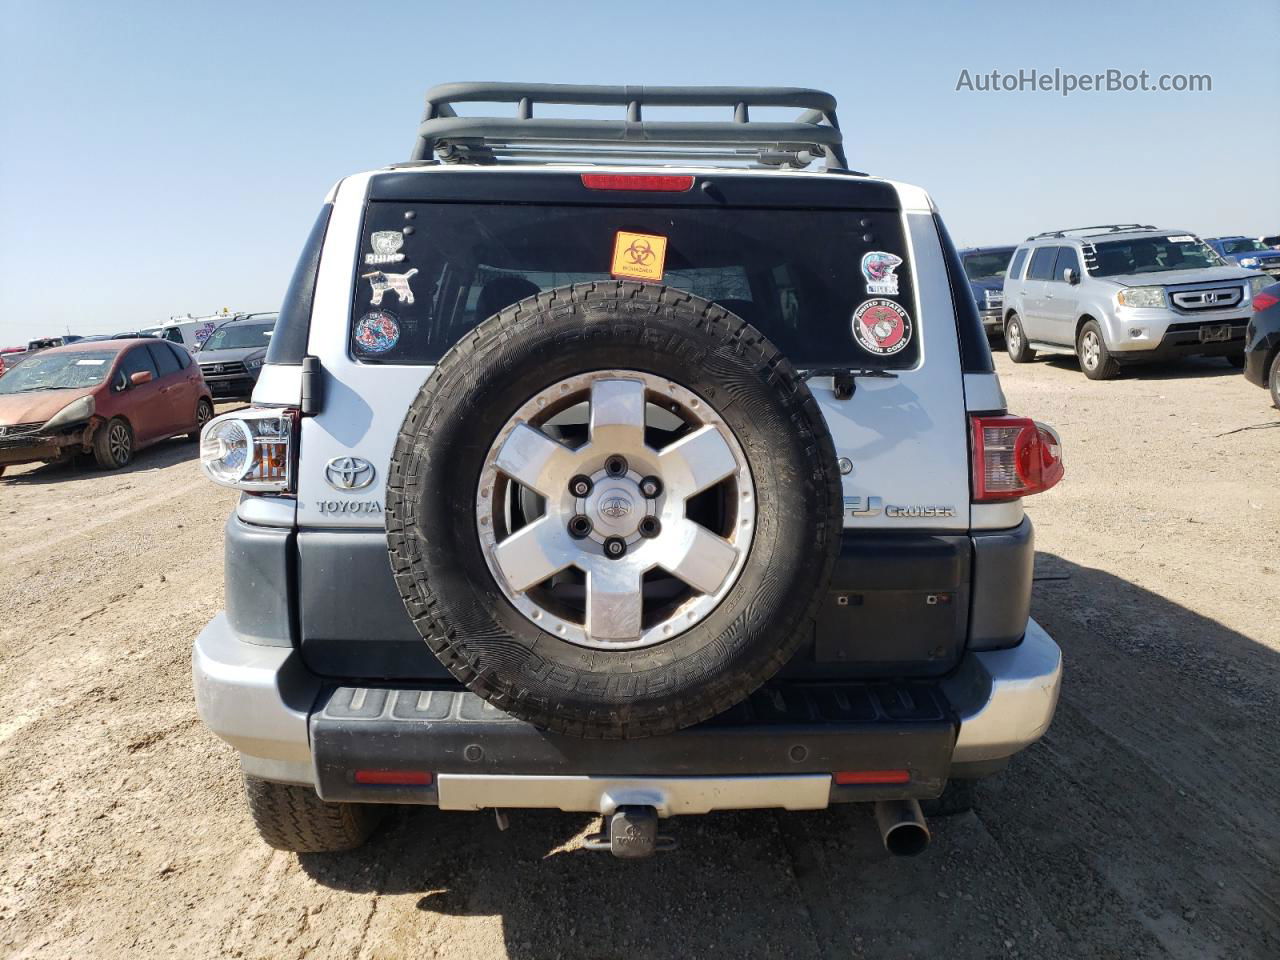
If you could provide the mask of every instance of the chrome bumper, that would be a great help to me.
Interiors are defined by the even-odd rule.
[[[305,668],[294,649],[243,643],[220,613],[196,639],[193,652],[193,678],[198,714],[211,731],[239,751],[245,772],[261,778],[315,785],[315,776],[310,749],[308,720],[322,682]],[[647,797],[644,803],[677,813],[761,807],[804,809],[826,806],[830,776],[636,777],[441,775],[437,782],[440,806],[449,809],[529,806],[600,812]],[[1060,649],[1036,621],[1030,620],[1022,643],[1008,650],[967,653],[959,669],[941,684],[959,720],[952,763],[982,763],[1006,758],[1035,742],[1047,730],[1057,705],[1063,664]]]

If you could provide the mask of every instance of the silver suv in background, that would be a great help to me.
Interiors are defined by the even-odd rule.
[[[1229,265],[1193,233],[1136,224],[1114,224],[1052,231],[1034,235],[1016,249],[1004,282],[1004,321],[1006,348],[1013,362],[1028,362],[1038,353],[1075,354],[1086,377],[1103,380],[1116,376],[1123,364],[1198,355],[1225,357],[1236,366],[1242,364],[1245,332],[1253,295],[1271,280],[1257,271]]]

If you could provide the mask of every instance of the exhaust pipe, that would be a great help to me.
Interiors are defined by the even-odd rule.
[[[910,798],[899,800],[884,800],[875,802],[875,815],[885,849],[895,856],[915,856],[923,852],[930,844],[930,832],[917,800]]]

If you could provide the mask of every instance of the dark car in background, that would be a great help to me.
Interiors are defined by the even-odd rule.
[[[982,319],[983,325],[988,334],[1001,334],[1003,329],[1003,282],[1015,245],[994,247],[963,249],[960,253],[966,276]]]
[[[1204,242],[1228,262],[1250,269],[1256,269],[1280,280],[1280,250],[1274,249],[1262,240],[1239,236],[1207,238]]]
[[[1253,297],[1253,313],[1246,331],[1244,375],[1250,382],[1270,390],[1273,403],[1280,410],[1280,282],[1262,289]]]
[[[220,399],[249,399],[261,371],[277,317],[274,312],[237,317],[218,326],[203,343],[195,356],[201,371],[214,396]]]

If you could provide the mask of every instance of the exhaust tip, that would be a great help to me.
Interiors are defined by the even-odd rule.
[[[902,823],[890,829],[883,837],[884,846],[889,853],[895,856],[906,857],[912,857],[923,853],[930,843],[930,834],[925,826],[907,823]]]
[[[931,836],[919,804],[914,798],[890,801],[878,801],[875,805],[875,815],[885,849],[894,856],[910,857],[920,855],[929,845]]]

